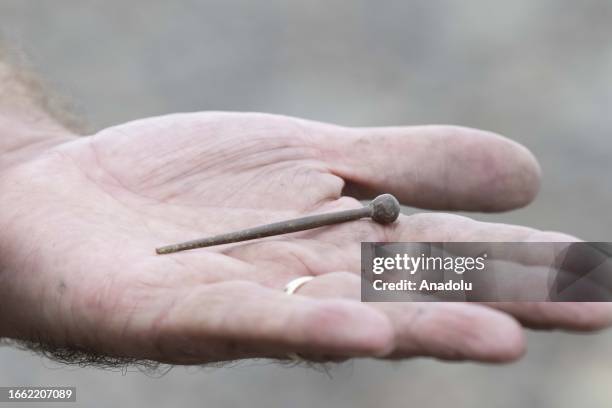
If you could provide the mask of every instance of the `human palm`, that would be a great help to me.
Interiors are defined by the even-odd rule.
[[[7,336],[41,340],[57,347],[72,347],[107,355],[189,364],[252,357],[284,357],[291,351],[312,359],[333,359],[360,356],[399,358],[417,355],[497,361],[515,358],[523,351],[522,331],[515,319],[529,326],[593,329],[607,325],[612,314],[605,304],[502,304],[492,305],[429,303],[364,304],[359,302],[359,254],[361,241],[513,241],[522,240],[543,241],[572,239],[563,235],[507,225],[478,223],[467,218],[438,213],[403,216],[390,227],[363,220],[284,236],[159,256],[154,247],[309,214],[362,206],[358,200],[386,191],[395,194],[404,204],[433,209],[504,210],[527,204],[537,192],[539,168],[527,150],[501,137],[476,130],[440,126],[405,128],[352,129],[272,115],[211,112],[173,115],[135,121],[57,145],[4,173],[0,180],[3,237],[0,248],[7,262],[3,278],[3,320],[9,322]],[[317,276],[293,296],[286,295],[281,289],[289,281],[304,274]]]

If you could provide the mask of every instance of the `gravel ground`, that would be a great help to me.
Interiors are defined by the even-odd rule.
[[[604,176],[611,173],[612,73],[612,2],[602,1],[519,0],[510,2],[468,1],[390,1],[336,0],[251,2],[247,0],[229,1],[39,1],[3,0],[0,4],[0,25],[4,39],[25,49],[38,71],[69,98],[93,130],[135,118],[171,112],[213,109],[274,112],[351,125],[450,123],[496,130],[530,147],[541,161],[544,172],[543,189],[537,201],[526,209],[498,215],[473,214],[475,218],[518,223],[568,232],[589,240],[610,240],[612,185]],[[519,363],[501,367],[467,363],[445,364],[423,358],[399,363],[359,361],[333,368],[328,373],[306,368],[289,368],[266,362],[248,362],[225,368],[175,368],[159,378],[132,369],[124,372],[64,367],[29,353],[0,347],[0,385],[76,385],[79,399],[75,407],[202,405],[208,407],[336,406],[343,407],[431,406],[508,407],[610,407],[612,399],[612,332],[593,335],[534,333],[529,336],[529,355]]]

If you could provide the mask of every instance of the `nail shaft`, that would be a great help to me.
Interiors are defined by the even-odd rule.
[[[352,209],[323,214],[319,214],[278,222],[214,236],[156,248],[157,254],[167,254],[187,250],[256,239],[272,236],[302,231],[329,225],[346,222],[368,217],[372,217],[376,222],[383,223],[393,222],[399,214],[399,204],[393,195],[385,194],[372,201],[369,205],[356,209]]]

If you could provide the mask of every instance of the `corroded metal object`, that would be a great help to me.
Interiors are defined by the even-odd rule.
[[[256,239],[307,230],[324,226],[331,225],[364,218],[370,218],[377,223],[384,224],[392,223],[398,218],[400,211],[400,205],[397,199],[391,194],[384,194],[377,197],[366,206],[357,209],[353,209],[324,214],[319,214],[283,221],[210,237],[156,248],[157,254],[167,254],[187,250]]]

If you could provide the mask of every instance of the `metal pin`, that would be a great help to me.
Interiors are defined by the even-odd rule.
[[[328,225],[336,224],[368,217],[377,223],[384,224],[392,223],[398,218],[400,211],[400,205],[397,199],[391,194],[384,194],[377,197],[364,207],[357,209],[353,209],[324,214],[319,214],[283,221],[210,237],[156,248],[157,254],[167,254],[187,250],[256,239],[307,230]]]

